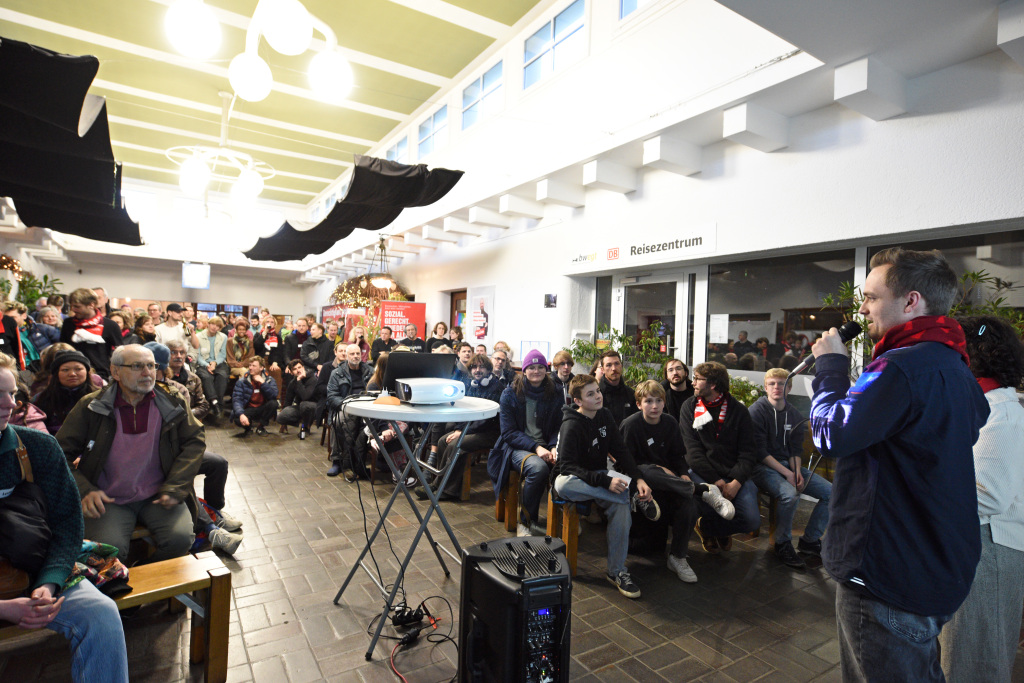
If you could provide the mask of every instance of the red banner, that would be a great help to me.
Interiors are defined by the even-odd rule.
[[[419,302],[395,301],[382,301],[379,322],[380,327],[387,326],[391,328],[395,339],[401,339],[405,337],[404,329],[407,324],[411,323],[417,325],[417,337],[424,338],[425,316],[425,303]]]
[[[343,305],[335,304],[337,305],[323,306],[321,308],[321,312],[320,321],[323,323],[327,318],[331,318],[333,321],[337,321],[344,316],[345,308]]]

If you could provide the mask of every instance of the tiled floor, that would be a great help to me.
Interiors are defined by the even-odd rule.
[[[370,641],[365,629],[383,604],[367,575],[360,570],[337,607],[331,601],[365,541],[359,494],[367,510],[369,531],[378,518],[370,488],[323,476],[326,463],[318,432],[302,443],[294,434],[234,439],[230,428],[208,428],[209,450],[224,454],[232,463],[227,495],[230,511],[244,520],[245,540],[235,558],[224,560],[233,572],[234,598],[230,636],[229,682],[398,681],[387,662],[393,643],[380,642],[370,663],[363,658]],[[696,585],[683,584],[664,567],[664,559],[629,558],[629,564],[644,594],[640,600],[627,600],[603,579],[603,527],[584,524],[573,603],[571,679],[578,681],[839,681],[832,584],[821,568],[794,573],[766,555],[767,531],[759,539],[736,541],[732,552],[712,558],[691,544],[691,563],[701,580]],[[125,622],[132,681],[170,682],[202,679],[202,666],[188,666],[188,618],[168,614],[163,606],[151,606]],[[70,659],[64,641],[57,635],[44,634],[0,646],[0,681],[69,681]],[[460,543],[473,543],[506,535],[493,516],[493,495],[482,464],[475,469],[472,501],[443,504]],[[423,641],[395,656],[396,667],[412,682],[445,682],[455,675],[456,650],[451,643],[435,645]],[[411,604],[441,594],[458,610],[458,567],[451,561],[452,577],[446,580],[430,550],[421,543],[404,584]],[[415,518],[403,504],[389,518],[388,531],[400,555],[415,531]],[[382,538],[373,550],[385,583],[397,574],[398,563]],[[452,623],[439,600],[429,602],[432,611],[442,615],[442,626]],[[1024,653],[1019,650],[1014,680],[1024,680]],[[376,486],[382,508],[392,486]],[[437,539],[445,536],[440,526],[432,523]]]

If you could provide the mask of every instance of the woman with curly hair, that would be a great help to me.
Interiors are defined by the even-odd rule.
[[[1011,681],[1024,606],[1024,453],[1020,450],[1024,439],[1024,410],[1018,400],[1017,391],[1024,379],[1024,345],[1013,326],[1003,319],[992,316],[957,317],[965,335],[971,370],[985,394],[991,412],[973,448],[982,548],[981,557],[967,598],[940,633],[941,665],[947,681],[954,683],[969,681]]]

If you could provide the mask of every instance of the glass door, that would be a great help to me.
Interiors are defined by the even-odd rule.
[[[663,352],[684,361],[689,367],[704,360],[703,345],[694,343],[695,339],[703,340],[706,334],[707,284],[707,265],[652,275],[626,276],[624,285],[618,289],[621,300],[621,316],[623,333],[638,341],[642,332],[657,326]],[[613,308],[617,308],[616,297],[613,292]]]

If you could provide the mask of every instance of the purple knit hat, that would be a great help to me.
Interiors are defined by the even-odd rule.
[[[524,370],[530,366],[530,365],[539,364],[547,368],[547,361],[542,352],[536,349],[533,349],[526,354],[522,362],[522,369]]]

